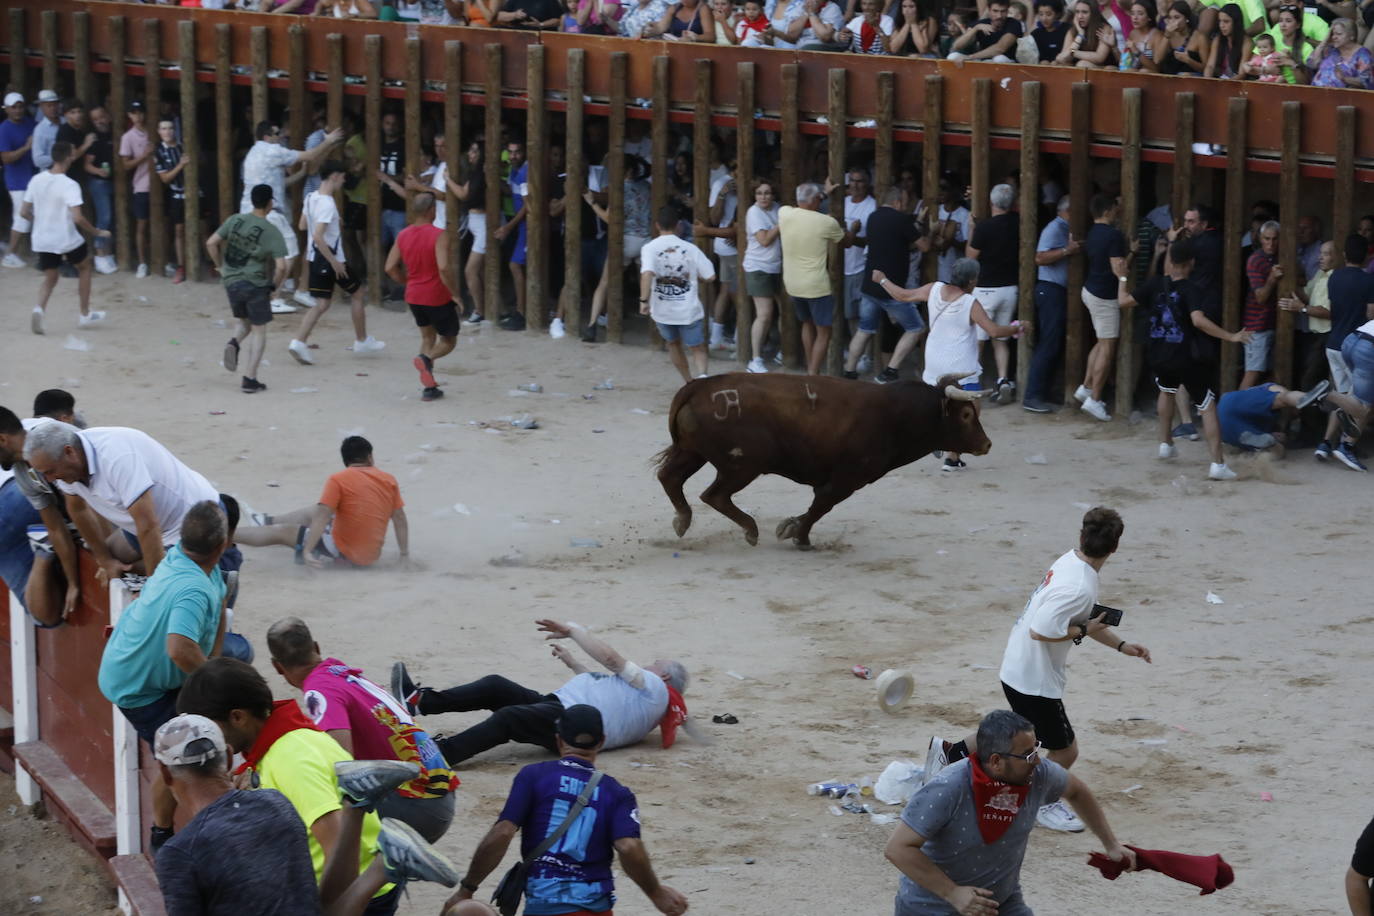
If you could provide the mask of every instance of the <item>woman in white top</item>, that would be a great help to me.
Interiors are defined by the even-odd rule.
[[[769,181],[762,181],[756,186],[754,194],[755,202],[746,213],[747,246],[741,266],[745,277],[746,291],[752,298],[756,311],[751,331],[753,357],[747,366],[747,372],[764,374],[768,371],[762,358],[762,347],[772,324],[775,298],[779,292],[782,267],[782,255],[776,198],[773,186]]]
[[[969,258],[959,258],[951,268],[951,283],[934,282],[915,289],[906,289],[895,284],[880,271],[873,271],[873,279],[894,299],[906,302],[928,302],[929,332],[926,341],[923,381],[932,386],[946,375],[959,375],[961,389],[980,391],[979,343],[974,328],[979,327],[992,339],[1016,337],[1029,328],[1029,324],[1015,321],[1005,326],[993,322],[973,294],[979,275],[979,262]],[[942,471],[962,471],[966,466],[957,453],[946,453]]]

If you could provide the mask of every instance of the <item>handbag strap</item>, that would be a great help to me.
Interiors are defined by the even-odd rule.
[[[604,774],[599,771],[595,771],[560,825],[537,846],[524,860],[526,864],[535,861],[547,852],[562,837],[589,802],[596,787]]]

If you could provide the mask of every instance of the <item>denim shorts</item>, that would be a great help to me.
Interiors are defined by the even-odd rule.
[[[1244,345],[1244,371],[1262,372],[1269,368],[1270,357],[1274,336],[1274,330],[1254,331],[1251,340]]]
[[[140,738],[152,749],[156,733],[159,727],[177,715],[177,701],[180,688],[163,694],[160,698],[149,704],[135,708],[118,707],[120,711],[133,727]]]
[[[691,348],[703,346],[705,340],[704,333],[704,317],[686,325],[655,323],[661,337],[668,343],[680,343],[685,347]]]
[[[820,327],[829,327],[833,324],[834,306],[833,295],[826,295],[821,297],[811,298],[792,296],[794,310],[798,320],[803,323],[811,322]]]
[[[861,289],[864,278],[864,273],[846,274],[843,280],[844,313],[846,318],[852,320],[861,317],[861,301],[863,296]]]
[[[1351,372],[1352,382],[1351,394],[1366,405],[1374,405],[1374,339],[1356,332],[1348,334],[1342,345],[1341,353]]]
[[[895,300],[880,300],[863,294],[860,301],[859,327],[862,332],[871,334],[880,331],[882,322],[882,313],[885,312],[907,333],[923,330],[925,325],[916,306],[912,303]]]

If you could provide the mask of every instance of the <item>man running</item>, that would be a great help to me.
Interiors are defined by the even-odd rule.
[[[266,342],[266,325],[272,321],[270,295],[280,287],[288,269],[287,247],[281,233],[271,218],[274,203],[272,188],[265,183],[251,188],[252,212],[231,216],[206,242],[206,251],[218,270],[227,293],[233,317],[238,320],[238,330],[225,346],[222,365],[230,372],[237,371],[242,343],[246,340],[248,345],[240,390],[246,393],[255,393],[268,387],[256,378]]]
[[[80,317],[78,323],[80,328],[86,328],[105,320],[106,312],[90,310],[91,273],[92,263],[83,232],[96,237],[110,238],[110,231],[97,229],[88,222],[82,211],[83,198],[80,186],[66,174],[74,158],[74,150],[69,142],[59,141],[52,146],[52,165],[48,170],[33,177],[24,194],[21,218],[32,222],[31,246],[37,257],[37,265],[45,275],[39,290],[39,300],[31,315],[31,332],[37,335],[43,335],[46,306],[59,278],[59,268],[64,260],[78,271]]]
[[[460,330],[460,314],[456,303],[459,285],[450,268],[446,234],[435,224],[436,198],[432,193],[418,192],[411,202],[412,224],[399,232],[386,260],[385,269],[388,276],[405,289],[405,299],[421,334],[421,349],[413,363],[419,374],[423,388],[422,401],[432,401],[444,395],[433,374],[434,362],[454,350]]]
[[[304,317],[297,337],[290,342],[287,350],[302,365],[314,365],[307,341],[317,322],[329,310],[336,285],[349,296],[355,335],[354,354],[359,355],[382,350],[385,344],[368,335],[366,329],[365,300],[361,291],[361,281],[349,271],[341,242],[341,220],[334,197],[344,184],[346,173],[339,162],[331,160],[324,163],[320,170],[321,186],[305,200],[302,217],[308,231],[307,256],[310,263],[310,292],[315,302]]]

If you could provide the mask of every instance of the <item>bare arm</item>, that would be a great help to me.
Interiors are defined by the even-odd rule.
[[[339,261],[326,241],[325,236],[326,223],[316,223],[311,232],[315,248],[329,263],[340,278],[348,276],[346,265]]]
[[[627,661],[615,650],[603,641],[591,635],[586,628],[576,624],[558,622],[551,619],[541,619],[536,621],[539,630],[548,634],[546,639],[572,638],[585,653],[613,673],[620,674],[627,665]]]
[[[509,845],[519,829],[517,825],[510,821],[498,820],[482,839],[474,852],[466,873],[460,883],[476,887],[497,868],[504,856]],[[445,909],[463,900],[472,898],[472,893],[460,886],[459,890],[445,902]]]
[[[177,667],[187,674],[194,672],[206,662],[206,656],[196,642],[182,635],[173,633],[167,635],[165,643],[167,654]]]
[[[1062,796],[1103,845],[1107,855],[1115,861],[1126,860],[1130,870],[1134,870],[1136,866],[1135,853],[1124,846],[1117,840],[1099,804],[1087,786],[1075,776],[1069,774],[1067,785]]]
[[[640,275],[640,295],[639,308],[640,314],[645,315],[650,314],[649,302],[652,290],[654,275],[652,271],[643,271]]]
[[[1215,338],[1225,341],[1237,343],[1245,343],[1251,338],[1252,332],[1245,330],[1234,332],[1229,332],[1217,325],[1200,310],[1191,311],[1191,319],[1194,327]]]
[[[321,541],[325,528],[334,515],[334,511],[324,504],[317,504],[303,545],[303,552],[307,563],[313,566],[324,565],[314,557],[314,551]]]
[[[1092,631],[1089,635],[1096,641],[1110,648],[1128,656],[1141,658],[1148,663],[1152,663],[1152,658],[1147,647],[1140,644],[1131,643],[1122,638],[1120,633],[1111,628],[1104,628]]]
[[[91,224],[86,218],[80,206],[72,206],[70,210],[73,220],[80,230],[89,235],[104,238],[111,236],[109,230],[98,229]]]
[[[280,287],[285,277],[287,269],[287,263],[284,257],[274,258],[275,268],[273,283],[274,289]]]
[[[104,532],[95,515],[83,498],[74,494],[65,494],[68,513],[98,564],[97,579],[102,585],[107,585],[110,579],[117,577],[128,570],[130,566],[114,558],[110,552],[106,543]]]
[[[394,243],[388,254],[384,267],[384,272],[397,284],[404,287],[407,281],[407,273],[402,261],[399,243]]]
[[[648,854],[639,838],[625,837],[614,842],[621,866],[625,872],[649,898],[662,914],[680,914],[686,911],[688,906],[685,895],[660,883],[653,870]]]
[[[1345,890],[1351,916],[1372,916],[1374,912],[1374,906],[1371,902],[1371,879],[1360,874],[1353,868],[1348,868],[1345,877]]]
[[[441,281],[456,302],[459,297],[459,285],[456,274],[451,274],[449,259],[449,250],[447,233],[437,237],[435,245],[436,267]]]
[[[1017,39],[1015,35],[1007,33],[995,44],[981,51],[968,55],[968,59],[975,60],[988,59],[1000,55],[1007,55],[1013,49]]]
[[[28,154],[32,148],[33,142],[33,133],[31,131],[24,144],[16,150],[0,153],[0,163],[9,164],[18,161]]]
[[[392,513],[391,520],[398,546],[400,558],[404,560],[409,557],[408,540],[408,521],[403,508],[398,508]]]
[[[128,507],[128,511],[135,524],[144,567],[146,575],[151,576],[164,556],[163,541],[163,533],[156,515],[152,494],[150,490],[145,492]]]
[[[217,232],[212,234],[206,239],[205,246],[206,252],[215,268],[219,269],[222,265],[221,251],[224,240]]]
[[[320,145],[310,150],[300,152],[297,162],[308,168],[312,168],[320,164],[336,145],[345,139],[345,133],[340,127],[328,132]]]
[[[958,913],[974,916],[992,916],[998,909],[990,889],[957,885],[923,852],[922,847],[927,839],[914,831],[904,822],[899,822],[885,849],[885,858],[908,878],[923,888],[948,901]]]
[[[49,532],[49,538],[67,583],[63,614],[64,619],[74,610],[80,594],[80,577],[76,547],[66,523],[60,511],[53,505],[40,510],[40,518]]]
[[[330,729],[327,732],[341,747],[351,755],[355,752],[351,734],[351,729]]]
[[[987,315],[980,302],[975,299],[970,312],[970,318],[972,322],[981,328],[992,338],[998,338],[1017,337],[1021,333],[1028,329],[1027,323],[1018,321],[1012,325],[999,325],[992,321]]]
[[[889,296],[898,301],[909,302],[924,302],[928,300],[934,284],[929,284],[913,289],[907,289],[894,283],[879,270],[875,270],[872,274],[873,281],[886,291]]]

